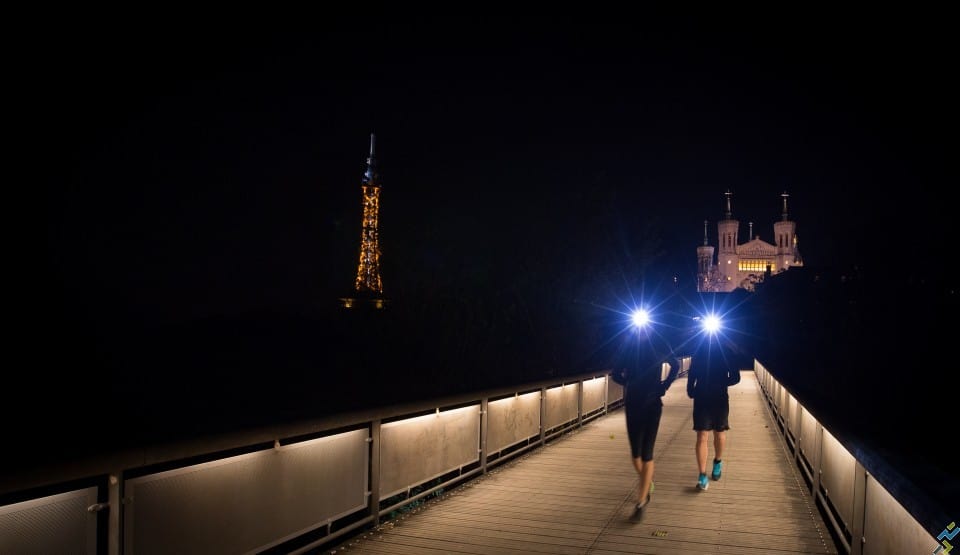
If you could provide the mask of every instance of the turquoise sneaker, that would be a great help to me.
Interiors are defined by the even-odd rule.
[[[702,491],[706,491],[708,489],[709,485],[706,474],[700,474],[698,480],[697,484],[697,488]]]
[[[714,481],[720,480],[722,471],[722,462],[715,462],[713,465],[712,475],[711,476]]]

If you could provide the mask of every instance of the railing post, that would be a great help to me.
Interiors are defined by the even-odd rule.
[[[814,436],[814,446],[813,451],[816,457],[816,465],[811,465],[813,472],[811,483],[811,493],[814,500],[818,499],[818,494],[821,481],[823,449],[823,427],[817,420]]]
[[[853,515],[851,525],[851,555],[862,555],[864,542],[865,496],[866,482],[869,477],[865,469],[859,461],[855,459],[854,493],[853,506]]]
[[[577,382],[578,391],[577,396],[578,421],[577,423],[578,427],[582,427],[583,421],[583,412],[584,380],[582,379]]]
[[[481,402],[480,425],[480,465],[482,474],[486,474],[487,470],[487,443],[488,421],[488,411],[489,403],[488,398],[484,397]]]
[[[381,473],[380,462],[380,452],[381,420],[377,419],[370,422],[370,438],[371,442],[370,451],[370,462],[369,466],[370,472],[370,491],[368,499],[368,511],[373,518],[373,526],[379,525],[380,495],[380,477]]]
[[[797,432],[794,436],[794,464],[800,466],[801,463],[800,458],[800,454],[803,437],[802,414],[802,407],[799,402],[794,398],[795,409],[792,416],[795,420]]]
[[[604,377],[603,398],[603,413],[608,415],[609,411],[609,386],[610,375],[605,373]]]
[[[120,555],[122,552],[121,544],[122,540],[121,528],[123,507],[123,482],[122,484],[123,475],[122,470],[108,474],[108,503],[109,503],[107,531],[107,551],[109,555]]]
[[[540,392],[540,426],[539,443],[541,446],[545,445],[545,427],[546,405],[546,387],[541,387]]]

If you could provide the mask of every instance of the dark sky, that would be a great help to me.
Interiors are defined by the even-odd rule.
[[[45,167],[53,173],[48,201],[48,275],[60,297],[92,314],[116,310],[150,320],[178,320],[264,309],[292,310],[324,303],[348,291],[355,273],[359,240],[360,186],[370,133],[376,133],[382,184],[383,275],[387,296],[439,287],[468,290],[539,271],[544,282],[590,263],[579,251],[601,252],[626,274],[641,266],[657,276],[691,277],[706,218],[713,243],[726,189],[731,189],[742,238],[753,221],[755,234],[770,242],[785,189],[807,265],[844,268],[857,264],[883,268],[890,255],[910,252],[924,261],[945,236],[948,202],[933,190],[956,184],[956,169],[947,163],[947,141],[956,122],[947,55],[956,46],[937,14],[857,17],[784,14],[732,24],[641,18],[602,24],[553,19],[429,18],[403,23],[385,18],[327,18],[305,32],[244,26],[228,30],[178,24],[122,28],[91,26],[53,33],[37,43],[49,62],[37,67],[36,115]]]
[[[884,13],[871,6],[871,15],[798,13],[698,14],[697,21],[613,13],[604,24],[571,19],[424,18],[413,22],[383,17],[310,16],[294,25],[141,16],[49,24],[15,51],[31,68],[23,83],[31,96],[13,110],[27,125],[16,147],[29,146],[27,181],[46,178],[44,254],[40,263],[16,266],[28,283],[10,292],[30,316],[11,336],[26,355],[8,377],[19,402],[3,404],[7,421],[42,412],[56,415],[57,436],[74,435],[79,447],[94,430],[102,443],[120,440],[90,423],[115,417],[138,439],[243,425],[256,420],[411,398],[389,385],[410,375],[419,395],[438,395],[584,369],[601,342],[583,307],[615,306],[625,298],[659,291],[676,276],[682,286],[692,286],[705,218],[713,244],[726,190],[731,189],[742,238],[749,228],[769,242],[785,189],[806,265],[888,281],[881,292],[909,290],[918,278],[949,278],[953,189],[959,177],[952,159],[957,116],[953,75],[956,34],[944,14]],[[381,239],[385,296],[396,304],[376,328],[330,308],[353,286],[360,236],[360,187],[371,132],[376,134],[382,185]],[[925,335],[938,319],[925,316],[900,354],[874,352],[880,362],[936,352]],[[813,310],[806,328],[856,334],[824,307]],[[22,428],[11,444],[46,443],[49,432]],[[881,305],[869,298],[870,317],[850,320],[882,326]],[[854,356],[886,341],[867,339],[850,348]],[[849,347],[832,334],[823,338],[827,349]],[[299,320],[288,315],[321,314],[338,320]],[[887,363],[891,376],[913,365]],[[819,363],[834,357],[811,350]]]
[[[27,100],[8,104],[17,121],[27,123],[11,154],[26,146],[29,170],[7,185],[13,194],[45,179],[43,260],[13,266],[26,283],[9,291],[29,316],[10,337],[26,353],[6,376],[13,401],[2,404],[5,422],[50,413],[56,431],[17,426],[11,445],[49,444],[60,458],[62,436],[75,436],[76,448],[92,433],[104,444],[119,441],[114,425],[127,423],[130,437],[147,438],[151,421],[158,435],[241,424],[262,414],[343,409],[343,403],[374,404],[370,385],[402,369],[426,396],[558,371],[580,372],[598,343],[566,308],[585,299],[605,307],[673,280],[691,286],[705,218],[713,244],[727,188],[733,192],[734,216],[769,243],[785,189],[806,265],[890,280],[885,293],[929,277],[949,278],[956,164],[956,31],[943,13],[885,12],[872,5],[868,13],[698,13],[695,20],[613,12],[590,24],[585,18],[401,18],[304,14],[300,21],[233,21],[182,14],[90,14],[46,23],[9,53],[30,71],[7,86],[28,92]],[[261,314],[312,314],[351,292],[360,240],[360,187],[371,132],[376,134],[382,185],[381,240],[385,294],[397,307],[374,342],[365,326],[284,326]],[[938,352],[922,329],[898,356],[877,352],[878,360]],[[158,334],[151,326],[174,327],[213,320],[215,333]],[[239,333],[219,322],[246,315],[253,324]],[[854,334],[822,309],[812,320]],[[888,364],[891,372],[948,365]],[[10,237],[15,243],[37,226],[32,220]],[[17,221],[21,206],[11,202],[7,209]],[[868,339],[851,350],[886,343]],[[828,336],[830,349],[849,346]],[[903,390],[890,381],[893,399]]]

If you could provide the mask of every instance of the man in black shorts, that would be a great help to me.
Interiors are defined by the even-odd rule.
[[[693,399],[693,429],[698,433],[695,450],[699,473],[697,484],[698,489],[703,491],[708,490],[707,465],[709,433],[713,433],[714,456],[711,476],[713,480],[720,480],[722,473],[722,459],[726,438],[726,432],[729,428],[729,401],[728,388],[740,382],[739,360],[735,355],[733,345],[717,331],[708,331],[703,334],[692,357],[687,382],[687,395]]]
[[[621,333],[618,351],[613,366],[612,379],[623,386],[626,424],[633,464],[639,477],[637,503],[631,519],[639,522],[650,499],[654,472],[654,449],[662,412],[662,397],[676,378],[679,370],[679,364],[673,357],[669,342],[660,331],[653,329],[654,323],[650,322],[644,313],[636,313],[632,328]],[[667,363],[670,369],[665,379],[663,375],[663,363]]]

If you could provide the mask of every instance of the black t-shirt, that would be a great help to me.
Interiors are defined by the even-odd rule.
[[[687,386],[688,394],[692,397],[722,397],[728,394],[728,387],[734,385],[740,381],[740,369],[744,363],[740,352],[731,341],[725,338],[716,336],[709,336],[702,339],[693,353],[691,360]]]

